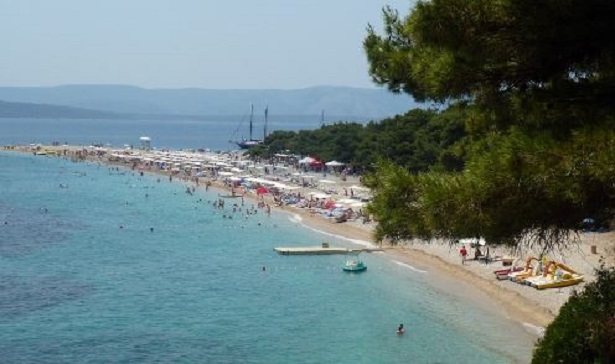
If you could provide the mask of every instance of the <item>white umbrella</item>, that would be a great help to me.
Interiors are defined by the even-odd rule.
[[[345,164],[334,160],[333,161],[327,162],[324,164],[327,166],[334,166],[332,167],[341,166]]]
[[[477,244],[481,245],[481,246],[486,244],[486,243],[483,237],[478,239],[474,238],[466,238],[462,239],[459,239],[459,243],[462,244],[467,244],[467,245],[479,243]]]
[[[329,195],[322,193],[309,193],[315,198],[321,199],[325,199],[329,198]]]
[[[353,185],[348,188],[359,190],[367,190],[367,188],[365,187]]]

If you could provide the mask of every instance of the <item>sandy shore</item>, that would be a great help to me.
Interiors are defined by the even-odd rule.
[[[521,323],[526,323],[543,328],[551,322],[561,307],[568,299],[573,288],[580,289],[582,285],[557,289],[537,290],[531,287],[517,284],[510,281],[497,281],[492,271],[503,268],[501,262],[496,261],[489,264],[471,260],[462,266],[457,247],[452,247],[446,243],[436,241],[430,242],[415,241],[393,246],[384,244],[384,253],[391,259],[428,271],[442,279],[454,281],[469,298],[479,291],[502,310],[502,314]],[[615,233],[610,233],[585,233],[581,235],[581,243],[574,249],[564,252],[554,253],[551,257],[572,267],[585,276],[586,283],[594,280],[594,269],[599,266],[600,257],[604,256],[607,264],[613,265],[615,252]],[[299,215],[304,223],[311,228],[357,240],[372,242],[373,223],[365,224],[358,221],[350,221],[343,223],[334,223],[327,219],[310,214],[307,209],[285,206],[284,211]],[[508,256],[513,254],[501,248],[491,248],[491,256]],[[343,181],[337,180],[337,188],[341,189],[357,183],[355,180]],[[228,193],[223,183],[214,182],[212,187]],[[70,155],[81,147],[56,147],[56,149],[68,149]],[[92,156],[87,159],[108,163],[108,159]],[[28,147],[19,147],[11,150],[23,152],[31,152]],[[272,198],[266,198],[268,203],[274,207]],[[529,250],[524,256],[537,255]],[[255,195],[247,194],[246,198],[256,199]],[[304,196],[310,189],[300,189]],[[593,245],[598,254],[591,252]],[[204,182],[198,187],[204,189]],[[55,147],[44,147],[49,150]],[[474,253],[470,249],[470,257]]]

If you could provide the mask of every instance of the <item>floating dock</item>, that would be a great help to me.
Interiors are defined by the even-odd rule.
[[[324,246],[315,246],[311,247],[277,247],[273,249],[280,254],[285,255],[321,255],[342,254],[368,252],[383,251],[383,248],[370,248],[354,249],[334,247]]]

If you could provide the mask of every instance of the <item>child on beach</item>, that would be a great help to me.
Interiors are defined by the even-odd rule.
[[[460,248],[460,253],[462,261],[462,265],[465,265],[466,258],[467,254],[467,249],[466,251],[465,245],[462,245],[461,250]]]

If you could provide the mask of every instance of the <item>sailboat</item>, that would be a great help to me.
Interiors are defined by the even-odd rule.
[[[249,149],[256,146],[263,144],[265,138],[267,133],[268,106],[266,107],[264,112],[265,116],[264,135],[263,140],[253,139],[253,117],[254,109],[253,104],[251,104],[249,124],[249,139],[244,139],[235,143],[241,148],[239,149]]]

